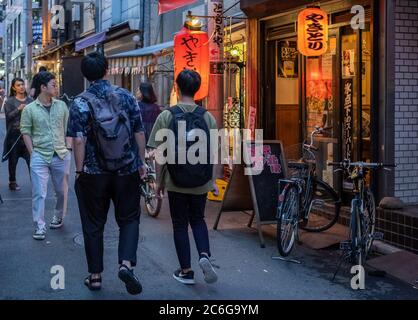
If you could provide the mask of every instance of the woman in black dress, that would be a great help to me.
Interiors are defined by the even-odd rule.
[[[10,90],[10,95],[4,107],[6,122],[7,133],[5,138],[2,161],[8,160],[9,174],[9,189],[13,191],[19,191],[20,188],[16,181],[16,169],[19,158],[25,159],[29,169],[30,167],[30,155],[27,150],[20,132],[20,119],[22,111],[25,107],[25,106],[33,101],[30,97],[27,96],[24,80],[16,77],[12,82]]]

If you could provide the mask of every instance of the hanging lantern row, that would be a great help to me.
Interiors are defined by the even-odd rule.
[[[327,13],[318,7],[310,7],[301,11],[298,16],[298,51],[303,55],[309,57],[320,56],[327,52],[328,46],[328,17]]]
[[[190,22],[186,22],[184,26],[174,38],[174,79],[176,79],[179,73],[185,69],[193,70],[200,74],[201,78],[201,85],[200,89],[195,96],[195,100],[201,100],[208,96],[209,86],[209,42],[208,33],[201,31],[201,27],[195,19]]]

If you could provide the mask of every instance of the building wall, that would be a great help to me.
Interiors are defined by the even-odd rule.
[[[398,165],[395,174],[395,196],[401,198],[406,204],[414,204],[418,203],[418,0],[409,1],[403,0],[396,0],[395,7],[395,121],[395,160]]]
[[[22,0],[14,0],[12,4],[10,0],[8,0],[6,7],[6,17],[4,21],[4,26],[5,36],[3,44],[5,48],[4,47],[6,66],[6,70],[5,72],[7,85],[8,87],[13,77],[24,77],[26,72],[24,68],[21,68],[21,60],[24,65],[26,61],[24,59],[27,47],[26,30],[26,16],[25,12],[26,6],[26,1]],[[10,33],[7,31],[13,31]]]

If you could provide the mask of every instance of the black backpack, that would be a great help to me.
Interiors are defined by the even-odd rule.
[[[210,134],[208,126],[204,118],[204,115],[207,110],[201,107],[197,106],[193,112],[183,112],[179,106],[172,107],[174,108],[169,109],[172,115],[172,119],[169,127],[175,135],[175,164],[167,164],[167,168],[174,184],[179,187],[184,188],[193,188],[202,186],[209,182],[212,178],[212,174],[213,166],[210,160]],[[179,149],[178,140],[179,136],[178,131],[178,123],[183,120],[186,124],[186,135],[194,129],[200,129],[204,131],[207,137],[206,164],[199,163],[195,164],[190,164],[187,158],[187,153],[189,149],[196,141],[186,141],[186,150],[182,150],[181,152],[186,152],[186,164],[178,164],[179,155]]]
[[[128,166],[137,158],[131,142],[132,133],[129,116],[126,111],[120,108],[119,98],[112,86],[112,89],[107,91],[105,98],[98,98],[93,93],[85,92],[79,95],[86,100],[89,107],[92,118],[92,137],[98,152],[97,158],[100,168],[108,172],[116,172]]]

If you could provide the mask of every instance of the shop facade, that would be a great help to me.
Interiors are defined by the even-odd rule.
[[[408,205],[418,204],[418,194],[413,189],[418,187],[418,159],[417,146],[411,138],[417,136],[418,128],[415,124],[418,110],[417,90],[413,58],[417,48],[418,29],[414,17],[418,10],[418,2],[406,1],[355,0],[351,1],[321,1],[317,3],[327,13],[329,29],[327,51],[318,57],[306,57],[300,54],[297,46],[298,34],[298,14],[313,2],[300,0],[291,2],[263,0],[252,1],[241,0],[241,9],[249,16],[247,82],[248,106],[256,108],[257,127],[264,129],[264,139],[282,140],[286,157],[294,159],[300,157],[300,143],[307,139],[315,126],[332,127],[329,131],[315,138],[315,145],[319,147],[317,155],[318,175],[338,191],[347,205],[352,195],[350,182],[327,166],[327,161],[340,161],[347,158],[354,161],[397,163],[398,167],[390,172],[383,170],[370,175],[369,181],[378,203],[383,197],[397,197]],[[387,222],[380,229],[394,238],[384,238],[398,245],[417,249],[417,225],[418,217],[412,216],[409,226],[402,217],[395,221],[382,216],[377,220]],[[364,24],[357,29],[355,15],[364,14]],[[400,48],[401,40],[406,48]],[[401,232],[405,226],[409,231]],[[407,111],[410,119],[405,119]]]

